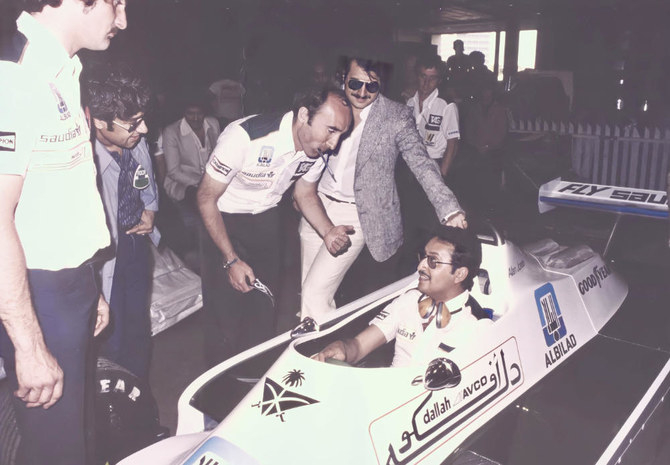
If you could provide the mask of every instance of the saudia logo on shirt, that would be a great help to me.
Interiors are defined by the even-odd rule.
[[[147,173],[145,169],[140,165],[139,165],[135,171],[133,179],[133,187],[136,189],[143,190],[149,186],[149,178]]]
[[[49,85],[56,100],[58,109],[60,116],[60,120],[65,120],[71,117],[70,112],[66,104],[61,95],[54,84],[50,83]]]
[[[273,155],[274,148],[269,146],[262,146],[257,162],[258,166],[269,167],[271,163]]]

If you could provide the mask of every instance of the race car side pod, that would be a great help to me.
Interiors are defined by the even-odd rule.
[[[607,256],[613,237],[622,217],[626,215],[631,215],[662,219],[668,219],[668,197],[666,192],[652,190],[595,184],[580,182],[562,181],[560,177],[539,186],[538,207],[541,214],[551,210],[557,206],[563,206],[595,210],[614,213],[616,217],[607,242],[602,256]]]

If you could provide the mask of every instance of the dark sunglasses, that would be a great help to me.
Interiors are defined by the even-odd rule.
[[[380,83],[376,81],[366,82],[356,79],[352,78],[348,80],[347,85],[348,88],[355,91],[361,89],[365,85],[366,90],[370,93],[377,93],[380,88]]]
[[[445,262],[439,261],[433,256],[428,255],[424,252],[418,252],[418,259],[420,264],[425,258],[430,269],[435,269],[437,266],[437,264],[453,265],[452,264],[451,262]]]
[[[134,121],[127,127],[115,121],[112,121],[112,123],[124,129],[129,133],[132,133],[136,131],[139,126],[143,123],[144,119],[145,118],[141,117],[140,118]]]

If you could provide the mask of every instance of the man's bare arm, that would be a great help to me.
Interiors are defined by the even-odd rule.
[[[344,361],[350,364],[355,364],[366,356],[371,352],[385,343],[386,341],[384,334],[376,325],[371,324],[354,338],[345,340],[336,341],[330,344],[320,352],[311,357],[319,361],[324,361],[329,358]]]
[[[255,280],[255,276],[251,267],[239,258],[232,244],[220,212],[217,206],[217,201],[226,190],[228,185],[214,180],[210,175],[206,173],[203,178],[198,189],[197,196],[198,207],[204,224],[214,243],[221,251],[226,262],[231,262],[237,260],[228,270],[228,274],[229,280],[233,288],[241,292],[247,292],[253,289],[249,284]]]
[[[0,317],[14,346],[18,385],[15,395],[23,400],[28,407],[42,406],[47,409],[61,397],[63,385],[63,373],[56,360],[51,354],[46,346],[41,329],[33,308],[29,290],[25,257],[14,223],[14,216],[23,185],[23,178],[15,175],[0,175],[0,256],[4,265],[0,268]]]
[[[336,255],[345,251],[352,244],[348,236],[355,233],[353,225],[343,225],[335,226],[329,218],[321,200],[317,194],[317,184],[300,179],[295,183],[294,198],[302,214],[323,240],[328,250],[332,255]]]

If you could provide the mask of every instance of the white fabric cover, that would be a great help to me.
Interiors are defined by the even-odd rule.
[[[182,260],[168,247],[158,248],[151,246],[155,265],[154,267],[150,311],[153,336],[182,320],[202,307],[202,295],[201,280],[198,275],[186,267]]]

